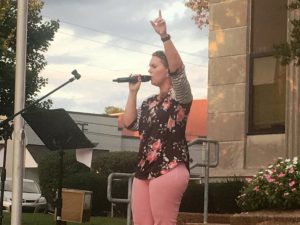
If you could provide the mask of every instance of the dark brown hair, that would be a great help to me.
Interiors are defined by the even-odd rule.
[[[152,54],[152,56],[156,56],[156,57],[160,58],[161,61],[163,65],[167,68],[169,68],[169,66],[166,56],[164,52],[160,50],[156,51]]]

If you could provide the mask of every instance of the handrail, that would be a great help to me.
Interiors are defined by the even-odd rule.
[[[107,199],[112,203],[110,204],[117,203],[126,203],[127,205],[127,225],[131,224],[130,219],[131,221],[131,194],[132,182],[134,174],[135,173],[112,173],[108,176],[107,195]],[[209,168],[211,167],[213,168],[218,166],[219,162],[219,144],[217,141],[209,139],[201,138],[197,138],[188,143],[188,147],[198,144],[206,145],[205,154],[205,159],[203,163],[195,163],[197,164],[191,166],[190,169],[192,169],[196,167],[205,167],[205,174],[204,178],[205,182],[204,191],[204,224],[207,224],[208,212],[208,194],[209,172]],[[128,194],[127,199],[125,199],[113,198],[111,195],[112,185],[113,179],[116,177],[124,177],[128,178]],[[210,161],[210,146],[211,144],[215,145],[215,160],[212,164]]]
[[[209,168],[212,167],[216,167],[219,163],[219,144],[217,141],[209,139],[199,138],[197,138],[188,143],[188,146],[192,146],[198,144],[206,145],[205,158],[204,163],[198,163],[190,167],[190,169],[192,169],[196,167],[205,167],[204,184],[204,212],[203,223],[207,225],[208,213],[208,199],[209,179]],[[211,143],[215,145],[215,162],[211,164],[210,161],[210,147]]]
[[[110,204],[117,203],[127,203],[127,225],[130,225],[131,223],[131,196],[132,182],[134,174],[135,173],[112,173],[108,176],[107,193],[107,199],[112,203]],[[112,195],[112,186],[113,178],[116,177],[124,177],[128,178],[128,192],[127,199],[113,198]],[[112,209],[113,211],[113,206]]]
[[[194,145],[199,144],[207,143],[209,145],[212,144],[216,145],[216,148],[214,158],[216,159],[214,163],[210,163],[209,166],[210,167],[214,168],[218,166],[219,162],[219,146],[218,141],[210,139],[201,138],[197,138],[187,143],[189,147]],[[198,163],[191,166],[190,169],[192,169],[196,167],[204,167],[208,165],[204,162],[205,163]],[[208,146],[208,150],[210,153],[210,147]]]

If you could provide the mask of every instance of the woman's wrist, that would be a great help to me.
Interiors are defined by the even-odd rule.
[[[171,36],[170,35],[166,33],[166,34],[161,36],[161,41],[163,42],[167,41],[171,39]]]
[[[138,90],[129,90],[129,95],[132,97],[136,97],[137,96]]]

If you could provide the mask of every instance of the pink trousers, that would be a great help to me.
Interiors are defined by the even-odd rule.
[[[150,180],[142,180],[134,178],[133,182],[132,191],[132,207],[133,219],[134,225],[176,225],[178,212],[183,194],[187,186],[189,178],[189,174],[187,169],[186,169],[185,165],[181,164],[176,167],[167,173],[157,178]]]

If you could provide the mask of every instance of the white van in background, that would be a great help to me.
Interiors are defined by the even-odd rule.
[[[45,198],[41,195],[41,191],[39,185],[33,180],[27,179],[23,179],[23,183],[22,204],[22,210],[24,211],[28,211],[33,212],[37,210],[41,210],[46,209],[47,205],[47,202]],[[9,212],[11,211],[12,199],[12,179],[10,178],[6,178],[4,192],[3,204],[3,208]]]

